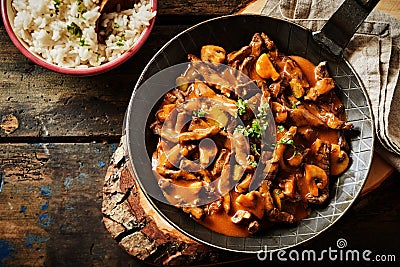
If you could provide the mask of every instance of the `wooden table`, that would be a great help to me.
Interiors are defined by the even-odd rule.
[[[109,73],[93,77],[76,77],[61,75],[41,68],[29,61],[13,46],[1,23],[0,31],[0,119],[10,114],[15,116],[19,123],[18,129],[9,135],[0,129],[0,168],[4,173],[5,184],[0,195],[0,266],[139,266],[143,265],[120,249],[103,226],[101,213],[102,187],[107,164],[121,137],[123,117],[135,82],[146,63],[151,57],[168,39],[189,26],[210,17],[233,13],[240,9],[244,1],[191,0],[184,1],[160,0],[156,25],[147,43],[131,60]],[[399,262],[400,232],[400,173],[393,173],[378,189],[359,199],[347,214],[331,229],[302,248],[309,249],[325,249],[336,246],[337,238],[346,238],[349,247],[356,249],[371,249],[374,253],[395,254]],[[397,0],[381,2],[380,7],[399,17],[400,9]],[[239,265],[267,265],[251,259]]]

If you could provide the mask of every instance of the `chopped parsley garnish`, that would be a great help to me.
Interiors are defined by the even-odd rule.
[[[96,53],[97,57],[96,62],[99,62],[101,54],[97,52]]]
[[[83,14],[87,12],[87,8],[86,7],[82,5],[83,0],[77,0],[78,10],[78,12],[80,12],[82,16],[82,19],[86,20],[87,19],[83,17]],[[79,15],[78,16],[79,18]]]
[[[255,154],[256,155],[260,156],[260,151],[257,147],[257,144],[256,143],[252,143],[250,149],[251,147],[251,149]]]
[[[238,108],[238,114],[240,115],[244,115],[246,112],[246,108],[248,108],[249,107],[248,102],[247,100],[244,100],[240,98],[239,97],[237,103],[236,101],[236,105]]]
[[[247,164],[252,167],[254,167],[254,168],[258,166],[258,165],[257,163],[251,155],[250,154],[247,158]]]
[[[282,137],[276,144],[276,145],[285,144],[283,145],[288,145],[292,146],[292,147],[294,150],[293,155],[295,156],[301,154],[297,149],[295,145],[294,144],[294,140],[287,137]]]
[[[115,43],[119,46],[123,46],[124,45],[125,35],[122,35],[120,39],[121,40],[119,40]]]
[[[279,144],[292,145],[293,147],[294,143],[293,139],[291,139],[287,137],[283,137],[276,143]]]
[[[59,11],[60,3],[61,5],[61,0],[53,0],[54,2],[55,13],[58,15]]]
[[[81,28],[75,23],[73,22],[69,25],[67,25],[67,30],[70,34],[75,36],[80,37],[82,36],[82,32]]]
[[[249,132],[250,136],[254,136],[255,137],[260,138],[263,132],[263,128],[259,120],[258,119],[254,119],[252,122],[251,128],[249,128]]]
[[[114,29],[118,29],[120,27],[119,24],[115,23],[114,25]]]
[[[279,133],[283,133],[285,130],[284,126],[280,125],[277,126],[277,130]]]
[[[80,46],[89,46],[89,45],[85,43],[85,38],[80,38],[79,43]]]
[[[261,104],[258,108],[258,112],[260,113],[257,114],[257,118],[262,118],[260,119],[266,120],[268,115],[269,105],[270,104],[266,103],[262,105]]]
[[[299,104],[300,106],[301,102],[299,101],[297,102],[292,105],[292,109],[294,109],[298,107]]]
[[[196,117],[204,117],[206,112],[205,112],[203,108],[202,108],[197,111],[193,111],[193,116]]]
[[[240,125],[236,127],[236,130],[240,132],[245,136],[257,138],[261,138],[261,136],[265,133],[268,126],[269,125],[268,122],[262,123],[261,123],[259,119],[254,119],[252,122],[252,124],[245,127],[244,127]]]

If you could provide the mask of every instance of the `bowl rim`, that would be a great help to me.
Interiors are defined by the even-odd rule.
[[[133,45],[130,49],[125,52],[118,58],[109,62],[103,64],[99,66],[79,69],[77,68],[65,68],[48,62],[41,58],[37,55],[30,51],[22,44],[23,40],[20,39],[13,30],[12,23],[9,19],[8,14],[7,7],[7,3],[13,0],[1,0],[1,14],[6,31],[8,35],[13,43],[23,55],[36,64],[49,70],[63,74],[72,75],[87,76],[100,74],[111,70],[122,64],[135,55],[144,44],[148,38],[154,26],[155,22],[156,16],[151,19],[148,26],[144,30],[141,34],[139,38]],[[149,0],[151,7],[152,12],[157,11],[157,0]]]

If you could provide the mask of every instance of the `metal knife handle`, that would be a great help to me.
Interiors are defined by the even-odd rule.
[[[361,24],[371,12],[379,1],[380,0],[345,0],[339,8],[326,23],[321,30],[313,33],[314,39],[321,43],[331,51],[334,55],[338,56],[342,55],[343,51]]]

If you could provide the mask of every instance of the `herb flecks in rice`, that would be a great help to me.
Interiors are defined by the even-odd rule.
[[[101,65],[117,58],[127,51],[139,38],[144,29],[149,25],[149,21],[156,15],[152,11],[148,0],[142,0],[135,5],[133,9],[103,15],[101,19],[103,28],[112,28],[105,40],[105,45],[98,42],[95,29],[97,20],[100,16],[99,7],[99,0],[13,0],[12,4],[16,12],[14,23],[15,32],[28,46],[31,51],[41,56],[48,62],[62,67],[79,68],[84,68]]]

